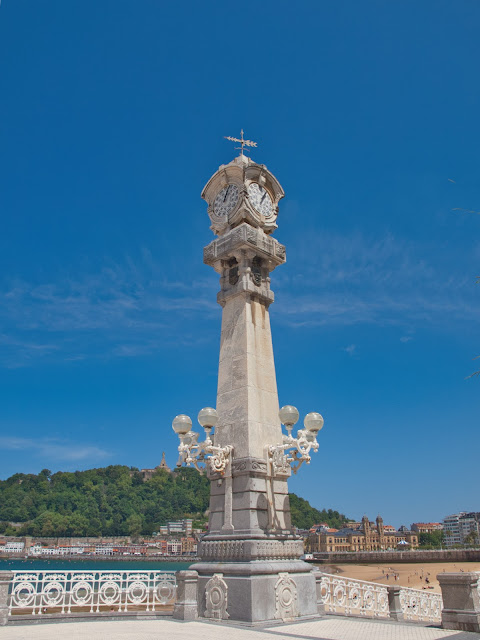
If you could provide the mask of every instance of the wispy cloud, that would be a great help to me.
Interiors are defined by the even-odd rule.
[[[64,440],[49,438],[32,439],[28,438],[8,437],[0,437],[0,449],[15,451],[26,451],[33,452],[36,457],[49,461],[53,460],[58,461],[69,461],[73,462],[85,460],[97,460],[104,459],[110,456],[110,453],[96,446],[85,444],[81,444]]]
[[[136,263],[128,258],[123,265],[111,264],[94,273],[89,272],[76,279],[60,275],[54,281],[34,284],[18,280],[0,286],[0,363],[9,367],[25,366],[36,359],[55,356],[70,361],[81,360],[90,357],[128,357],[154,352],[170,344],[177,344],[180,339],[190,344],[204,340],[201,330],[192,331],[192,317],[203,320],[218,311],[211,280],[186,278],[184,283],[169,279],[161,265],[155,263],[148,252],[144,252],[142,258]]]
[[[473,289],[468,270],[462,271],[455,267],[453,255],[444,265],[426,258],[432,255],[431,249],[396,239],[389,233],[380,239],[369,238],[357,233],[346,236],[326,233],[321,235],[309,232],[309,250],[301,255],[294,251],[290,261],[301,265],[301,273],[293,276],[284,272],[279,274],[276,286],[279,318],[291,326],[303,326],[371,324],[380,325],[436,325],[444,327],[451,321],[480,321],[480,298]]]
[[[355,354],[356,350],[356,345],[354,344],[352,344],[348,346],[343,348],[343,352],[344,350],[348,355],[352,356]]]
[[[91,269],[76,277],[59,274],[48,282],[28,282],[18,279],[0,283],[0,366],[21,367],[43,359],[60,359],[71,362],[93,358],[127,358],[140,357],[185,344],[192,346],[217,338],[209,322],[213,317],[219,320],[220,311],[216,302],[217,276],[205,267],[200,278],[192,276],[193,270],[182,278],[172,275],[145,250],[137,260],[128,257],[120,264],[111,262],[96,270]],[[478,322],[480,318],[480,297],[470,269],[477,256],[469,256],[470,264],[462,269],[457,266],[458,256],[396,238],[390,234],[375,238],[356,233],[344,234],[324,233],[309,229],[307,248],[304,235],[289,238],[288,247],[289,264],[275,271],[272,277],[272,287],[276,293],[275,318],[291,327],[346,326],[361,324],[400,326],[404,335],[421,326],[442,327],[461,322]]]

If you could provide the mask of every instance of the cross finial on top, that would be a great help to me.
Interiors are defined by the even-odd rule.
[[[234,142],[237,142],[241,144],[241,148],[235,148],[237,149],[241,149],[241,155],[243,155],[244,147],[244,146],[257,147],[257,143],[250,140],[245,140],[243,136],[244,134],[243,128],[241,131],[241,139],[237,138],[228,136],[224,136],[224,138]]]

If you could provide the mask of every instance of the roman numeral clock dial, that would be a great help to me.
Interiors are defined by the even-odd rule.
[[[256,210],[267,218],[273,214],[273,203],[270,195],[267,190],[256,182],[252,182],[248,187],[248,194],[251,203]]]
[[[214,205],[214,213],[218,216],[226,216],[233,210],[237,203],[239,198],[239,188],[234,184],[229,184],[222,189],[215,198]]]

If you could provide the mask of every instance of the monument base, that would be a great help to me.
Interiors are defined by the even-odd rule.
[[[307,563],[299,560],[232,562],[200,562],[191,566],[189,570],[198,572],[197,600],[199,617],[216,620],[235,621],[254,624],[293,621],[318,617],[321,612],[317,604],[317,595],[315,574]]]

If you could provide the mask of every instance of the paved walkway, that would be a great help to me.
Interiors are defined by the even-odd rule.
[[[171,619],[147,620],[89,621],[0,627],[0,640],[186,640],[254,640],[343,640],[480,640],[480,634],[441,630],[420,625],[329,616],[320,620],[258,629],[202,622],[178,622]]]

